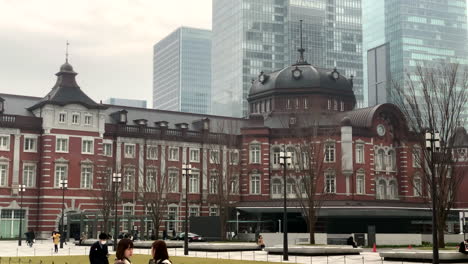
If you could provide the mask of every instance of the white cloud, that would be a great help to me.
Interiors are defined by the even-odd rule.
[[[54,74],[64,60],[65,46],[66,39],[70,42],[70,62],[78,73],[78,82],[84,91],[97,101],[112,96],[145,99],[151,104],[152,86],[152,45],[181,25],[211,29],[211,0],[84,0],[76,1],[52,0],[43,1],[37,0],[0,0],[0,59],[0,92],[44,96],[52,86],[55,80]]]

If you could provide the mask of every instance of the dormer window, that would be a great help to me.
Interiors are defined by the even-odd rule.
[[[207,118],[205,118],[201,121],[203,121],[203,130],[209,130],[210,126],[210,124],[209,126],[210,120]]]
[[[168,122],[166,121],[158,121],[160,122],[155,122],[155,125],[160,128],[167,128],[168,126]]]
[[[147,124],[147,120],[145,119],[138,119],[133,121],[135,122],[134,123],[140,126],[146,126]]]
[[[128,110],[127,112],[124,108],[123,110],[119,111],[119,123],[124,124],[128,123],[127,122],[127,116]]]
[[[2,98],[0,98],[0,114],[3,114],[4,112],[4,99]]]
[[[183,129],[182,130],[188,129],[188,124],[186,123],[179,123],[177,125],[176,123],[176,127],[179,129]]]

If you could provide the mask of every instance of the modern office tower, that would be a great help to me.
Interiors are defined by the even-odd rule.
[[[340,73],[347,76],[354,75],[354,88],[359,105],[362,101],[362,45],[360,0],[213,0],[213,16],[212,25],[213,35],[212,58],[212,105],[214,113],[238,117],[247,115],[248,107],[246,98],[251,85],[251,80],[258,77],[262,71],[267,73],[281,69],[285,66],[296,62],[298,58],[297,50],[300,45],[299,21],[303,19],[303,46],[306,51],[304,55],[308,62],[317,67],[332,69],[336,67]]]
[[[363,29],[364,67],[365,87],[365,101],[369,106],[385,102],[375,99],[377,93],[379,99],[383,87],[387,90],[386,94],[391,96],[392,82],[404,82],[407,72],[412,72],[418,64],[422,65],[436,62],[457,62],[461,64],[467,64],[467,33],[466,0],[443,0],[439,1],[429,0],[363,0]],[[382,74],[376,79],[376,68],[381,72],[385,65],[389,65],[388,80],[379,79]],[[392,102],[391,97],[387,97],[387,102]],[[376,54],[377,57],[368,58]]]
[[[181,27],[154,45],[153,64],[153,108],[164,110],[176,111],[205,114],[210,113],[211,93],[211,30]]]
[[[367,50],[367,67],[368,71],[367,74],[368,100],[368,104],[372,106],[383,103],[389,102],[391,96],[390,92],[388,88],[391,84],[390,66],[389,55],[389,47],[388,42],[380,46]]]
[[[103,102],[106,104],[116,105],[125,106],[136,107],[143,108],[147,108],[147,101],[145,100],[130,99],[116,98],[112,98],[112,97],[107,99]]]

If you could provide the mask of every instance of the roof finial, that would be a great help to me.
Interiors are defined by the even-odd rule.
[[[69,43],[67,39],[66,46],[66,55],[65,53],[66,57],[66,63],[68,63],[68,54],[69,56],[68,49]]]
[[[298,51],[300,54],[300,56],[296,64],[307,64],[307,62],[304,58],[304,54],[305,50],[303,47],[303,39],[302,24],[303,20],[301,18],[300,23],[300,49],[299,47]]]

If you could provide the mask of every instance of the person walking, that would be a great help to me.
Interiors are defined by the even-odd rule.
[[[56,232],[53,232],[53,236],[52,236],[54,247],[55,253],[58,253],[58,245],[60,241],[60,237],[61,237],[60,233]]]
[[[127,238],[125,238],[120,240],[117,246],[116,254],[116,258],[114,264],[131,264],[131,262],[130,258],[131,258],[133,254],[133,250],[134,246],[132,241]]]
[[[107,243],[108,238],[107,234],[103,233],[102,232],[99,236],[99,241],[96,242],[91,246],[89,254],[90,264],[109,264],[108,257],[109,255]]]
[[[168,251],[167,250],[167,246],[165,242],[161,240],[160,240],[153,242],[152,247],[151,254],[152,252],[152,259],[150,259],[149,264],[172,264],[172,263],[169,259]]]
[[[468,254],[468,239],[467,239],[463,241],[459,244],[459,252],[464,254]]]

